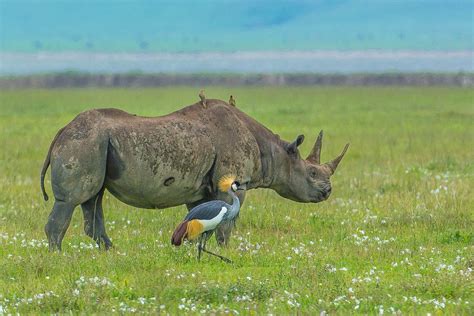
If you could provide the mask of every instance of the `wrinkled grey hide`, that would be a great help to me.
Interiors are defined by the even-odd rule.
[[[49,164],[51,165],[51,181],[55,202],[45,228],[51,250],[60,249],[62,240],[70,222],[75,206],[82,205],[85,233],[107,248],[112,245],[105,231],[102,203],[105,188],[123,203],[142,208],[164,208],[184,204],[190,208],[209,199],[228,200],[228,196],[217,191],[217,182],[220,177],[229,173],[235,174],[238,180],[247,190],[260,187],[272,188],[284,197],[301,202],[319,202],[327,199],[331,191],[329,179],[345,152],[328,164],[319,164],[322,132],[307,160],[302,159],[297,148],[304,139],[301,134],[293,144],[285,142],[266,128],[236,108],[221,100],[206,100],[206,109],[199,102],[163,117],[140,117],[115,109],[100,109],[85,111],[59,131],[52,143],[42,171],[41,183],[45,199],[44,176]],[[223,227],[216,236],[220,244],[226,243],[232,227]]]

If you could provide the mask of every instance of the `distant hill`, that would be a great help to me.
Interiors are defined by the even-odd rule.
[[[129,1],[125,2],[107,1],[54,1],[50,0],[36,1],[23,1],[1,0],[0,5],[0,51],[7,52],[69,51],[102,52],[205,52],[209,51],[226,52],[234,51],[341,50],[363,50],[370,49],[393,50],[434,50],[438,51],[473,50],[473,1],[441,1],[411,0],[387,1],[372,0],[366,1],[255,1],[251,0],[231,1]]]
[[[406,73],[364,74],[251,74],[247,75],[237,74],[135,74],[89,74],[73,72],[42,75],[14,76],[0,76],[0,89],[45,88],[61,88],[110,87],[149,87],[172,86],[193,86],[197,87],[214,86],[447,86],[474,87],[474,73],[447,74],[427,73],[410,74]]]

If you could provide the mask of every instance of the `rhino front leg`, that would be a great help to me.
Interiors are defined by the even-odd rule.
[[[235,225],[237,218],[234,221],[228,222],[219,226],[216,231],[216,237],[217,243],[221,246],[227,246],[233,229]]]
[[[217,243],[221,246],[227,246],[233,229],[235,225],[237,218],[235,220],[219,226],[216,231],[216,237]],[[239,198],[241,206],[243,205],[245,198],[245,191],[237,191],[237,195]]]

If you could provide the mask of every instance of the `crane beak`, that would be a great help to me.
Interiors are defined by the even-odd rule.
[[[240,184],[237,189],[239,191],[244,191],[248,188],[247,187],[248,182],[242,184]]]

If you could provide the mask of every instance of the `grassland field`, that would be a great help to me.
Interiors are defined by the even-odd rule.
[[[320,129],[325,131],[322,160],[333,159],[348,141],[351,147],[332,179],[333,192],[328,201],[316,204],[301,204],[284,199],[272,191],[262,189],[249,191],[229,247],[219,249],[213,237],[208,247],[234,260],[232,266],[207,255],[198,263],[194,244],[176,248],[170,245],[171,232],[187,212],[184,206],[161,210],[142,210],[123,204],[107,192],[104,205],[107,231],[115,246],[108,252],[96,248],[92,240],[84,234],[82,212],[77,208],[63,243],[63,253],[49,253],[44,228],[53,201],[43,201],[39,185],[39,173],[50,143],[56,132],[83,110],[101,107],[117,107],[140,115],[155,116],[165,114],[197,101],[198,88],[171,87],[155,89],[115,89],[17,90],[0,92],[0,314],[126,314],[130,313],[189,314],[347,314],[474,314],[474,90],[458,88],[367,88],[255,87],[251,88],[207,87],[207,97],[227,100],[230,94],[236,96],[238,107],[289,141],[303,133],[307,138],[300,148],[303,157],[308,154]],[[51,191],[48,173],[46,185],[49,195]]]

